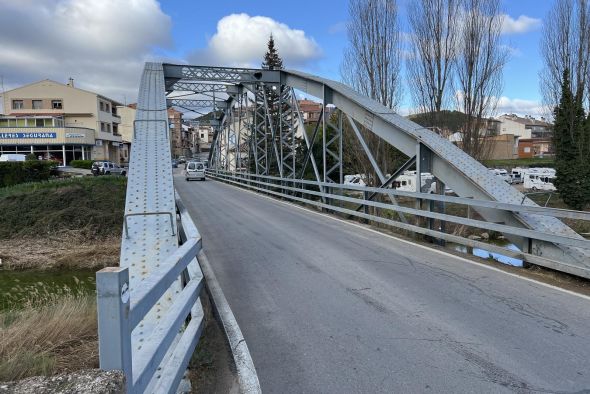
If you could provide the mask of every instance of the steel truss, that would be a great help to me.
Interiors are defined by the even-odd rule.
[[[490,174],[485,167],[444,138],[396,114],[391,110],[359,94],[347,86],[337,82],[295,71],[248,69],[164,64],[165,85],[169,93],[180,87],[196,94],[209,92],[212,85],[222,84],[229,98],[225,108],[219,108],[222,114],[218,124],[214,124],[215,135],[210,157],[212,168],[229,171],[249,172],[258,176],[274,176],[284,179],[303,179],[309,164],[313,169],[313,175],[322,191],[330,184],[342,184],[344,180],[343,157],[343,125],[348,123],[378,178],[378,187],[389,191],[394,180],[407,169],[416,168],[416,184],[421,186],[421,173],[431,173],[436,177],[437,194],[444,194],[445,184],[461,197],[532,206],[536,204],[509,185]],[[590,255],[586,250],[506,233],[508,238],[524,252],[563,262],[562,270],[569,272],[568,266],[590,270]],[[556,218],[522,212],[514,212],[477,207],[477,212],[489,222],[553,233],[560,236],[582,238]],[[361,126],[409,157],[409,161],[390,175],[383,172],[360,131]],[[321,100],[322,108],[319,121],[308,122],[309,134],[305,129],[305,121],[296,99],[297,90]],[[416,208],[444,213],[444,203],[417,199]],[[445,223],[440,219],[437,225],[431,216],[425,224],[430,228],[444,229]],[[392,203],[397,204],[395,194],[385,192]],[[401,208],[398,212],[399,220],[407,223]],[[372,201],[379,193],[369,193],[365,198]],[[304,145],[298,150],[299,138]],[[321,157],[316,154],[321,144]],[[320,195],[323,201],[328,194],[324,193]]]

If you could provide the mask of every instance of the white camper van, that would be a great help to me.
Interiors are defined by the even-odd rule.
[[[396,189],[401,191],[416,192],[416,171],[405,171],[403,174],[396,178],[394,182],[392,187]],[[421,188],[422,192],[429,193],[436,193],[436,181],[434,181],[435,177],[429,173],[421,173]]]
[[[548,168],[533,168],[525,171],[524,176],[524,189],[529,190],[538,191],[536,190],[545,191],[557,191],[553,183],[556,173],[554,169]]]
[[[492,174],[498,177],[506,182],[510,184],[512,183],[512,177],[508,174],[507,170],[503,169],[488,168],[488,171]]]

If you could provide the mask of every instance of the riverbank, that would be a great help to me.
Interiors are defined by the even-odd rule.
[[[75,269],[99,269],[106,266],[118,264],[125,197],[126,177],[87,177],[36,183],[24,184],[0,189],[0,256],[2,269],[29,269],[42,270],[62,268]]]

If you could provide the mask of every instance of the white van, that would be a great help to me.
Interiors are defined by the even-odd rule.
[[[22,154],[4,154],[0,156],[0,162],[22,162],[26,160],[26,155]]]
[[[185,177],[186,181],[190,181],[192,179],[205,180],[205,168],[202,162],[191,161],[186,164]]]

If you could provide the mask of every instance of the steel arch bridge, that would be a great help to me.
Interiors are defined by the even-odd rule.
[[[444,138],[408,120],[341,83],[293,70],[272,70],[147,63],[141,80],[129,171],[120,267],[98,272],[97,277],[101,368],[125,370],[129,392],[175,392],[203,329],[203,311],[198,300],[203,285],[201,237],[174,191],[167,107],[213,115],[209,122],[214,130],[208,177],[294,201],[317,206],[327,210],[379,222],[436,239],[456,242],[517,257],[525,261],[590,279],[590,243],[562,222],[560,218],[590,220],[590,213],[541,207],[487,170],[484,166]],[[381,183],[376,188],[343,185],[344,126],[349,126]],[[408,161],[390,175],[384,174],[364,139],[362,129],[374,134],[409,157]],[[445,232],[445,222],[501,232],[521,250],[513,251]],[[391,187],[393,180],[409,168],[415,168],[416,184],[420,186],[422,173],[431,173],[437,180],[438,193],[404,192]],[[304,120],[296,98],[299,91],[321,100],[321,115],[311,136],[304,128]],[[447,203],[466,205],[477,212],[482,219],[449,215],[444,208]],[[400,220],[370,214],[369,207],[396,212]],[[400,197],[414,201],[413,208],[397,203]],[[313,179],[303,179],[307,165],[313,169]],[[458,197],[444,195],[444,186],[452,188]],[[304,150],[297,150],[297,138],[303,138]],[[404,215],[422,218],[412,224]],[[321,145],[319,158],[314,155],[314,148]],[[318,142],[319,127],[332,133],[322,132]]]
[[[447,186],[462,198],[513,205],[510,209],[495,209],[493,205],[473,207],[487,222],[554,235],[542,239],[531,237],[520,231],[504,234],[527,255],[526,261],[587,277],[590,266],[590,256],[587,250],[576,246],[586,246],[586,241],[553,215],[542,215],[537,204],[509,185],[493,175],[481,164],[445,138],[397,114],[392,110],[358,93],[342,83],[292,70],[270,70],[162,64],[168,105],[179,109],[199,112],[205,110],[214,111],[217,115],[210,125],[216,130],[209,158],[213,169],[241,173],[248,172],[259,177],[274,174],[283,181],[301,179],[306,166],[311,164],[316,180],[324,190],[330,184],[343,184],[343,123],[349,124],[378,176],[381,188],[388,187],[397,176],[411,167],[416,168],[417,177],[426,172],[433,174],[439,183]],[[388,177],[380,169],[359,130],[361,126],[408,156],[410,160]],[[315,141],[318,127],[310,137],[304,129],[304,121],[296,99],[297,91],[316,97],[323,104],[319,122],[323,130],[332,129],[334,134],[322,133],[322,142]],[[304,139],[306,151],[302,168],[297,168],[295,135]],[[312,146],[321,144],[322,157],[314,157]],[[575,239],[580,242],[552,242],[560,237]],[[326,116],[327,110],[335,112],[335,116]],[[395,196],[389,192],[389,196],[395,204]]]

